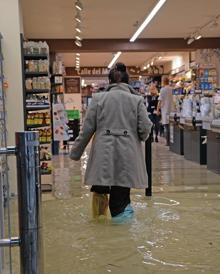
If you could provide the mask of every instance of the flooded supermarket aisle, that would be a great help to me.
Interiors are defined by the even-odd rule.
[[[151,199],[144,196],[143,190],[133,190],[131,196],[133,206],[135,210],[135,216],[130,223],[119,225],[112,224],[110,219],[96,221],[92,220],[91,207],[91,194],[89,189],[83,185],[83,177],[88,157],[85,153],[80,162],[71,161],[67,155],[62,155],[55,157],[54,195],[48,194],[43,196],[44,241],[45,257],[45,274],[76,274],[133,273],[141,274],[152,273],[185,273],[189,274],[202,273],[211,274],[220,272],[219,254],[220,250],[220,176],[209,171],[204,167],[188,161],[182,157],[169,152],[168,148],[160,144],[153,144],[153,195]]]

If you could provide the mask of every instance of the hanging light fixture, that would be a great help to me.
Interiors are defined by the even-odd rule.
[[[187,42],[188,45],[192,44],[192,43],[196,40],[192,37],[188,39]]]
[[[82,43],[78,40],[75,40],[75,42],[76,46],[81,47],[82,47]]]
[[[201,33],[196,33],[195,36],[195,40],[198,40],[202,38],[202,37]]]
[[[81,23],[82,19],[80,13],[78,11],[75,17],[75,20],[79,23]]]
[[[76,35],[75,38],[80,41],[82,41],[82,38],[78,35]]]
[[[80,55],[80,53],[75,53],[77,54],[75,55],[79,57]]]
[[[79,23],[77,23],[75,29],[78,33],[79,33],[83,32],[81,31],[81,27]]]
[[[77,0],[75,3],[75,6],[77,10],[82,11],[83,10],[83,6],[81,2],[79,1],[81,0]]]

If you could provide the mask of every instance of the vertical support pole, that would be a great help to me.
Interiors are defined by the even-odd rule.
[[[146,196],[152,196],[152,131],[148,138],[146,142],[145,143],[145,155],[146,167],[148,178],[148,188],[146,188],[145,193]]]
[[[40,172],[39,149],[39,136],[37,132],[20,132],[16,134],[17,158],[17,167],[19,207],[19,215],[20,247],[21,274],[44,274],[43,267],[43,261],[41,231],[41,203]]]

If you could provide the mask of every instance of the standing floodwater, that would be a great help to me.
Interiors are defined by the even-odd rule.
[[[219,175],[209,172],[205,167],[201,167],[169,152],[167,148],[159,145],[153,148],[155,160],[154,165],[154,194],[151,200],[145,198],[142,191],[133,191],[131,196],[133,206],[135,210],[135,217],[130,224],[115,225],[108,221],[94,222],[91,217],[91,194],[88,189],[82,185],[82,177],[85,167],[87,157],[85,154],[81,163],[75,163],[69,160],[67,156],[58,156],[55,168],[56,175],[55,180],[55,194],[56,198],[48,197],[48,201],[44,201],[44,225],[46,274],[87,274],[122,273],[130,274],[175,273],[204,273],[209,274],[220,273],[220,263],[219,259],[220,249],[220,179]]]

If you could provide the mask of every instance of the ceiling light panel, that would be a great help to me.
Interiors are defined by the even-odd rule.
[[[134,42],[141,33],[147,26],[155,16],[157,13],[165,3],[168,0],[159,0],[158,2],[147,17],[146,18],[139,28],[138,29],[131,38],[130,41],[130,42]]]
[[[114,64],[120,56],[122,52],[120,51],[118,52],[117,52],[110,63],[109,62],[108,68],[110,69]]]

